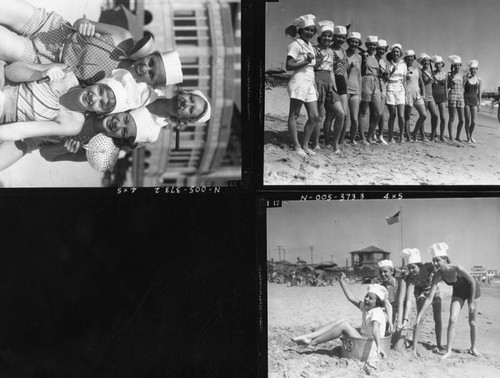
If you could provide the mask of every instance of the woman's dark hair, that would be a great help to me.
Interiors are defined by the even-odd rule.
[[[376,297],[376,307],[384,307],[384,301],[377,296]]]
[[[449,265],[451,263],[449,257],[447,256],[442,256],[442,257]]]
[[[134,149],[137,148],[138,144],[136,143],[135,142],[135,137],[130,137],[126,139],[114,138],[112,138],[113,142],[117,147],[121,149],[126,148]]]

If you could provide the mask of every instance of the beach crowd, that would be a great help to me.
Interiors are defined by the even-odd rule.
[[[9,167],[28,153],[38,150],[47,161],[87,161],[89,156],[86,152],[94,137],[110,138],[112,147],[103,150],[101,155],[90,154],[97,159],[106,159],[118,149],[129,151],[157,140],[163,127],[173,127],[180,129],[189,122],[205,122],[211,117],[211,106],[206,96],[199,90],[184,91],[180,88],[183,78],[180,57],[176,51],[161,52],[155,49],[152,37],[148,35],[136,43],[129,31],[121,27],[92,21],[83,17],[72,24],[56,13],[36,7],[22,0],[0,2],[0,111],[0,170]]]
[[[354,296],[346,284],[346,275],[342,272],[340,278],[340,285],[347,299],[361,310],[362,322],[360,328],[355,328],[348,319],[338,319],[309,333],[293,337],[292,341],[301,346],[313,348],[317,345],[340,337],[365,338],[373,338],[373,358],[385,358],[388,354],[382,350],[381,339],[391,334],[392,348],[399,349],[404,344],[412,348],[414,355],[419,355],[417,347],[427,308],[432,306],[436,344],[435,348],[436,352],[444,351],[440,359],[447,359],[451,354],[459,314],[467,300],[471,347],[468,353],[479,356],[476,344],[477,338],[477,300],[480,296],[480,286],[468,271],[456,264],[452,264],[448,255],[448,245],[443,242],[429,246],[429,252],[432,258],[431,262],[424,262],[418,248],[407,248],[402,251],[407,260],[407,273],[396,278],[394,265],[391,260],[383,260],[378,263],[380,279],[380,284],[370,285],[364,298],[360,299]],[[453,288],[451,299],[446,348],[442,343],[442,321],[441,317],[442,299],[438,285],[441,281]],[[411,325],[412,297],[414,297],[416,305],[416,319]],[[405,340],[404,335],[408,331],[413,331],[413,341]]]
[[[285,31],[285,35],[295,40],[287,46],[286,70],[293,72],[288,84],[290,103],[288,119],[288,129],[294,145],[295,152],[304,157],[316,154],[320,148],[320,135],[323,134],[325,146],[332,146],[335,153],[340,153],[339,145],[345,144],[347,140],[356,145],[357,135],[363,144],[379,143],[383,144],[410,141],[446,141],[445,132],[447,123],[448,138],[459,142],[475,143],[474,135],[476,116],[481,104],[481,81],[477,75],[479,64],[478,60],[470,60],[463,69],[461,56],[455,55],[449,56],[450,72],[444,72],[445,62],[440,55],[431,56],[422,51],[418,57],[413,49],[404,50],[401,44],[395,43],[390,46],[387,41],[375,35],[366,36],[363,47],[361,34],[327,20],[316,23],[315,16],[309,14],[298,17]],[[297,121],[303,104],[307,111],[308,118],[304,127],[303,139],[299,143]],[[410,119],[413,108],[417,109],[418,117],[414,129],[410,131]],[[430,113],[431,133],[424,133],[424,123]],[[384,114],[385,105],[390,116],[387,121],[387,141],[384,136],[386,122]],[[367,111],[369,115],[367,133],[364,126]],[[458,115],[458,121],[455,136],[452,129]],[[394,128],[397,117],[399,133],[395,135]],[[466,140],[462,140],[462,129],[465,129]],[[315,35],[318,44],[312,43]],[[346,128],[350,122],[349,133]]]

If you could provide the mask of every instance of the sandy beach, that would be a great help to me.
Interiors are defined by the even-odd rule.
[[[383,145],[379,144],[366,146],[359,143],[355,146],[350,144],[341,147],[341,153],[336,156],[331,148],[324,148],[315,156],[304,159],[291,151],[291,139],[288,134],[287,125],[289,98],[285,87],[277,87],[265,90],[264,155],[264,185],[496,185],[500,184],[500,156],[498,152],[500,145],[500,126],[495,114],[486,109],[478,113],[475,134],[476,144],[452,142],[423,142]],[[306,119],[304,106],[298,122],[300,140]],[[414,127],[417,113],[414,108],[410,122],[411,131]],[[431,133],[430,114],[425,123],[425,133]],[[454,137],[458,121],[457,117],[453,127]],[[365,119],[365,131],[367,130],[368,114]],[[397,120],[394,130],[398,136]],[[462,138],[465,139],[465,131],[462,129]],[[384,129],[387,134],[387,124]],[[386,121],[388,117],[386,108]]]
[[[308,332],[312,329],[341,317],[348,319],[353,325],[358,326],[361,320],[361,312],[346,299],[338,283],[327,287],[288,287],[283,284],[268,283],[268,371],[270,377],[359,377],[368,376],[389,378],[412,377],[496,377],[500,375],[500,352],[497,345],[500,334],[500,317],[498,313],[500,306],[500,283],[496,282],[489,286],[481,288],[482,295],[478,302],[478,348],[482,355],[476,358],[466,352],[470,346],[467,304],[461,311],[456,331],[452,357],[441,361],[439,353],[432,352],[436,344],[431,308],[428,310],[422,331],[419,349],[422,357],[413,356],[411,349],[391,351],[387,359],[374,362],[371,367],[360,361],[340,357],[342,342],[338,339],[320,345],[315,349],[300,347],[290,341],[291,337]],[[441,283],[440,288],[443,298],[442,318],[443,322],[443,343],[446,344],[446,331],[448,323],[451,288]],[[348,287],[359,298],[366,292],[366,285],[352,284]],[[412,319],[416,317],[413,305]]]

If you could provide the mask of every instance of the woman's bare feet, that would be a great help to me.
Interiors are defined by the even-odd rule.
[[[306,147],[303,148],[303,149],[307,155],[312,156],[316,155],[316,152],[313,151]]]
[[[449,357],[450,357],[452,352],[450,351],[446,352],[441,358],[441,360],[443,360]]]
[[[473,355],[478,357],[482,355],[476,350],[478,349],[472,348],[470,350],[469,348],[469,353]]]
[[[309,347],[311,343],[311,340],[304,336],[300,336],[292,338],[291,337],[291,341],[295,342],[297,345],[305,347]]]
[[[306,158],[308,157],[308,155],[303,149],[299,147],[300,148],[295,148],[294,152],[295,151],[299,156]]]

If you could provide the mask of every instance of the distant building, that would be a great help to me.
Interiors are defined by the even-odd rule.
[[[476,280],[480,280],[483,276],[488,276],[488,270],[483,266],[473,266],[470,271],[471,276],[475,278]]]
[[[212,117],[207,123],[191,123],[179,134],[179,149],[175,148],[175,133],[172,128],[162,130],[159,141],[147,147],[151,152],[151,156],[147,159],[147,168],[142,164],[136,164],[136,171],[133,178],[134,185],[156,186],[226,185],[228,180],[241,180],[241,8],[240,1],[232,0],[144,0],[144,9],[152,14],[152,18],[144,27],[144,33],[153,35],[156,47],[162,51],[175,50],[179,52],[183,68],[184,80],[182,88],[186,90],[199,89],[205,93],[212,103]]]
[[[351,255],[351,264],[354,269],[354,274],[363,277],[373,277],[378,275],[378,262],[383,260],[390,259],[390,252],[385,251],[377,247],[373,246],[370,246],[361,250],[349,252]]]

